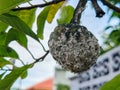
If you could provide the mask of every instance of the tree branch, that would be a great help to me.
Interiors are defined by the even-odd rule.
[[[96,13],[96,17],[102,17],[105,13],[98,4],[97,0],[91,0],[91,1]]]
[[[78,4],[75,10],[73,17],[71,21],[71,23],[75,23],[74,24],[76,23],[77,24],[81,23],[80,22],[81,15],[85,8],[85,6],[87,2],[87,0],[79,0]]]
[[[36,60],[36,59],[29,49],[28,48],[26,49],[33,59]]]
[[[25,64],[21,59],[18,59],[24,66]]]
[[[120,8],[116,6],[111,4],[111,3],[106,0],[101,0],[103,4],[107,6],[117,12],[120,13]]]
[[[40,8],[50,5],[60,3],[58,2],[66,1],[64,0],[52,0],[54,1],[47,2],[43,4],[39,4],[26,7],[21,7],[12,9],[12,11],[25,10],[27,10],[39,7]]]
[[[27,50],[32,57],[35,61],[36,62],[41,61],[39,60],[43,61],[45,57],[46,57],[49,52],[49,50],[44,51],[46,52],[45,55],[44,55],[41,57],[37,59],[36,59],[29,49],[27,49]]]
[[[39,40],[39,43],[42,47],[45,52],[47,52],[47,51],[41,42]]]
[[[47,51],[46,52],[42,57],[41,57],[35,60],[37,61],[33,62],[36,63],[44,60],[45,57],[49,54],[49,50]]]

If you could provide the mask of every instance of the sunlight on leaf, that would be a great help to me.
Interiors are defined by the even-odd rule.
[[[31,9],[29,10],[23,10],[19,11],[18,16],[20,18],[31,28],[32,28],[33,23],[35,19],[35,13],[36,9]]]
[[[51,23],[55,16],[55,15],[59,9],[60,8],[61,8],[65,1],[61,2],[60,3],[51,5],[50,8],[47,18],[48,23]]]
[[[37,34],[40,39],[43,39],[43,34],[45,22],[48,15],[48,14],[50,7],[51,6],[48,6],[44,8],[43,11],[42,10],[37,19]]]
[[[61,18],[57,19],[57,23],[60,24],[66,24],[70,23],[71,20],[73,16],[74,10],[74,8],[73,7],[69,5],[70,6],[64,6],[61,11],[60,17]]]

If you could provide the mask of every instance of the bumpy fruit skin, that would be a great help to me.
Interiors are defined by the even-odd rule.
[[[48,43],[49,49],[50,47],[50,52],[55,60],[61,65],[63,69],[71,71],[75,73],[79,73],[85,71],[90,68],[90,66],[94,64],[96,61],[99,55],[100,49],[98,42],[98,41],[94,35],[89,31],[88,31],[86,27],[78,25],[74,25],[70,24],[66,25],[65,24],[61,25],[58,25],[51,34]]]

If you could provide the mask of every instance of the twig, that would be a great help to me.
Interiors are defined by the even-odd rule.
[[[46,0],[42,0],[46,3],[48,2]]]
[[[25,64],[21,59],[18,59],[24,66]]]
[[[97,0],[91,0],[91,1],[96,12],[96,17],[103,17],[103,16],[105,13],[98,4]]]
[[[41,57],[37,59],[35,58],[29,49],[27,49],[27,50],[32,57],[35,61],[34,63],[36,63],[40,61],[43,61],[46,56],[48,55],[49,51],[48,49],[45,54],[46,55],[44,55]]]
[[[39,40],[39,43],[42,47],[45,52],[47,52],[47,51],[41,42]]]
[[[34,60],[36,60],[34,56],[28,48],[25,50],[27,50]]]
[[[45,54],[41,57],[35,60],[37,61],[33,62],[36,63],[44,60],[45,57],[49,54],[49,50],[47,50]]]
[[[28,4],[31,6],[34,6],[29,2],[28,0]]]
[[[120,8],[116,6],[111,4],[111,3],[106,0],[101,0],[103,4],[107,6],[117,12],[120,13]]]
[[[15,8],[11,10],[13,11],[24,10],[27,10],[39,7],[40,8],[53,4],[56,4],[60,2],[64,1],[66,0],[55,0],[41,4],[34,5],[26,7]]]
[[[80,22],[81,15],[85,8],[85,6],[87,2],[87,0],[79,0],[78,4],[75,10],[73,17],[71,21],[71,23],[77,24],[81,23]]]

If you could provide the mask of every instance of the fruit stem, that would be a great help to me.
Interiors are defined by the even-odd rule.
[[[74,14],[72,19],[70,23],[75,24],[80,24],[80,21],[81,15],[85,8],[87,1],[88,0],[79,0],[78,4],[74,12]]]

